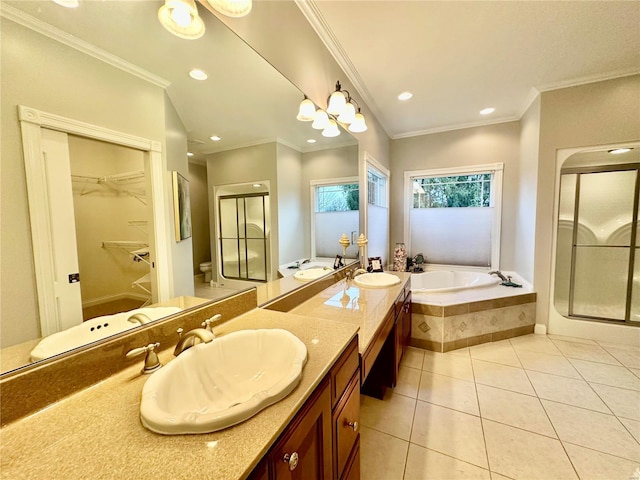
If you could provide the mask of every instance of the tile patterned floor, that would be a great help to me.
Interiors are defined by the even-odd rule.
[[[361,396],[361,479],[366,480],[443,480],[447,479],[520,480],[628,480],[640,466],[640,347],[607,344],[589,340],[549,335],[529,335],[482,345],[443,354],[410,347],[403,358],[397,388],[388,391],[383,400]]]

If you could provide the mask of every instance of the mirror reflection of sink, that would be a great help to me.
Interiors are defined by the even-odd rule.
[[[318,268],[320,267],[316,267],[298,271],[294,274],[294,278],[299,281],[304,282],[308,282],[314,280],[323,276],[328,273],[333,271],[333,269],[326,267]]]
[[[397,284],[401,282],[400,278],[394,275],[382,272],[373,272],[359,275],[354,278],[354,282],[358,287],[373,288],[386,288]]]
[[[182,311],[177,307],[146,307],[120,313],[93,318],[73,327],[44,337],[29,354],[32,361],[41,360],[108,337],[141,325],[147,319],[153,321]],[[135,314],[142,314],[141,318],[134,322],[127,321]]]
[[[307,350],[304,343],[288,331],[279,329],[261,329],[237,331],[215,339],[209,343],[199,344],[185,351],[167,365],[151,375],[143,387],[140,414],[142,424],[148,429],[160,434],[192,434],[213,432],[241,423],[268,406],[285,398],[299,383],[307,357]]]

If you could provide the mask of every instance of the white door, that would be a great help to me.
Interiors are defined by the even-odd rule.
[[[82,323],[82,305],[78,261],[71,174],[70,167],[70,159],[67,133],[41,128],[43,162],[46,178],[46,194],[48,198],[53,257],[54,285],[54,292],[56,303],[57,330],[53,325],[43,325],[42,335],[45,336]],[[44,331],[45,328],[52,331]]]

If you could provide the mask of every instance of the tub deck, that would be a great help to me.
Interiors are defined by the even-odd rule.
[[[530,286],[516,275],[512,275],[515,283],[523,284],[522,288],[507,287],[498,285],[453,292],[431,293],[422,293],[416,292],[412,294],[412,329],[410,345],[435,351],[443,352],[532,333],[535,327],[536,294]]]

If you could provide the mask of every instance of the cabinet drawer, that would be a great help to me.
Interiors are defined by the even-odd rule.
[[[332,385],[332,407],[333,409],[342,396],[347,386],[353,375],[359,366],[358,339],[356,336],[349,345],[341,357],[336,363],[331,371]]]
[[[334,415],[334,450],[337,473],[336,478],[340,478],[345,467],[348,461],[354,445],[359,437],[360,421],[360,391],[357,375],[350,384],[344,402]]]

